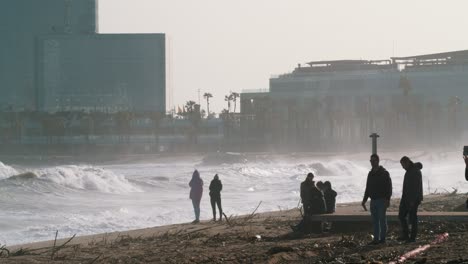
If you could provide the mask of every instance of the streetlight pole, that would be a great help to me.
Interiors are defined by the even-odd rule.
[[[372,138],[372,154],[377,154],[377,138],[380,137],[377,133],[373,133],[369,136]]]

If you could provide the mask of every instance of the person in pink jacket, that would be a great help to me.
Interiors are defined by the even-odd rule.
[[[193,201],[192,202],[194,208],[195,216],[195,220],[191,223],[199,223],[200,211],[200,202],[202,197],[203,191],[203,181],[200,177],[199,173],[196,169],[193,173],[191,181],[189,183],[190,188],[191,186],[190,194],[189,198]]]

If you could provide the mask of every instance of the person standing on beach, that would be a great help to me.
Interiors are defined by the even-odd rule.
[[[402,195],[399,208],[399,218],[401,223],[402,233],[398,240],[409,242],[416,242],[418,220],[417,213],[418,207],[423,199],[423,187],[421,170],[422,168],[422,163],[414,163],[406,156],[401,158],[400,162],[402,166],[406,171],[404,178]],[[411,234],[409,234],[409,229],[406,217],[408,216],[411,227]]]
[[[199,171],[195,170],[192,175],[192,178],[188,185],[191,187],[190,194],[190,196],[189,196],[192,201],[193,206],[195,215],[195,220],[191,223],[199,223],[200,219],[200,202],[202,197],[203,191],[203,181],[200,177]]]
[[[216,205],[217,205],[219,212],[219,221],[222,221],[223,211],[222,212],[221,201],[221,196],[222,184],[217,173],[214,177],[210,184],[209,188],[210,192],[209,191],[211,205],[213,213],[213,221],[216,221]]]
[[[372,154],[370,157],[370,161],[372,168],[368,174],[364,196],[362,203],[363,208],[367,210],[365,205],[369,197],[371,199],[370,208],[372,218],[374,238],[370,244],[374,245],[386,243],[387,224],[386,211],[390,204],[390,199],[392,195],[392,183],[389,172],[383,167],[378,165],[380,160],[378,154]]]
[[[465,162],[466,167],[465,168],[465,178],[467,182],[468,180],[468,156],[464,155],[463,157]],[[466,204],[466,209],[468,209],[468,199],[467,197]]]
[[[465,170],[465,178],[467,182],[468,180],[468,156],[464,155],[463,157],[465,162],[466,167]]]

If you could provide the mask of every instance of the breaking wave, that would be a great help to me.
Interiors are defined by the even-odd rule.
[[[130,183],[123,175],[119,175],[105,169],[89,166],[68,165],[70,166],[62,166],[44,169],[36,171],[39,180],[47,181],[70,188],[102,192],[107,193],[122,193],[139,192],[143,191]]]
[[[0,162],[0,179],[4,179],[16,174],[18,174],[18,171],[12,167],[4,164],[5,163]]]

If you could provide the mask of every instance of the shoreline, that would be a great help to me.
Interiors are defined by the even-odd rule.
[[[82,263],[80,258],[76,258],[78,251],[86,256],[87,261],[100,256],[95,263],[114,263],[110,260],[121,260],[125,263],[143,263],[153,261],[159,263],[184,263],[190,261],[197,263],[239,263],[251,259],[256,262],[279,263],[283,260],[290,261],[313,259],[317,257],[323,258],[322,253],[327,248],[321,248],[322,244],[329,245],[334,243],[338,246],[344,243],[343,238],[347,236],[360,237],[359,247],[365,247],[364,241],[368,241],[372,226],[368,223],[347,224],[344,228],[337,225],[336,230],[326,234],[294,235],[289,226],[297,224],[301,217],[299,210],[295,208],[289,210],[258,213],[229,217],[229,221],[215,222],[204,220],[199,224],[186,223],[152,227],[140,229],[75,237],[65,245],[69,238],[16,245],[8,247],[10,253],[19,255],[0,259],[6,263],[27,263],[32,262],[41,263],[51,259],[50,252],[56,251],[57,259],[61,258],[67,263]],[[468,212],[459,207],[465,202],[467,194],[447,194],[427,195],[421,206],[420,212],[436,211],[441,209],[445,211],[455,211],[460,210],[467,213],[467,221],[460,223],[439,223],[425,222],[421,223],[421,237],[427,240],[439,232],[445,231],[450,234],[455,230],[468,244]],[[344,209],[352,212],[363,213],[360,202],[337,204],[337,211]],[[200,257],[190,256],[181,252],[182,248],[189,251],[199,252],[206,252]],[[388,212],[396,212],[398,208],[398,200],[394,198]],[[391,246],[399,247],[402,252],[405,247],[392,241],[396,234],[391,235]],[[390,226],[394,233],[398,230],[398,225],[390,222]],[[248,252],[249,247],[258,248],[261,253]],[[159,246],[161,243],[174,251],[166,250]],[[353,247],[342,245],[342,250],[349,250]],[[378,247],[376,253],[386,250]],[[274,248],[285,243],[284,248]],[[385,253],[381,259],[389,259]],[[192,249],[188,250],[186,245],[192,245]],[[150,253],[153,249],[160,253]],[[302,239],[307,246],[303,247]],[[465,252],[468,257],[468,246]],[[134,257],[136,261],[130,262]],[[430,230],[432,228],[441,230]]]

